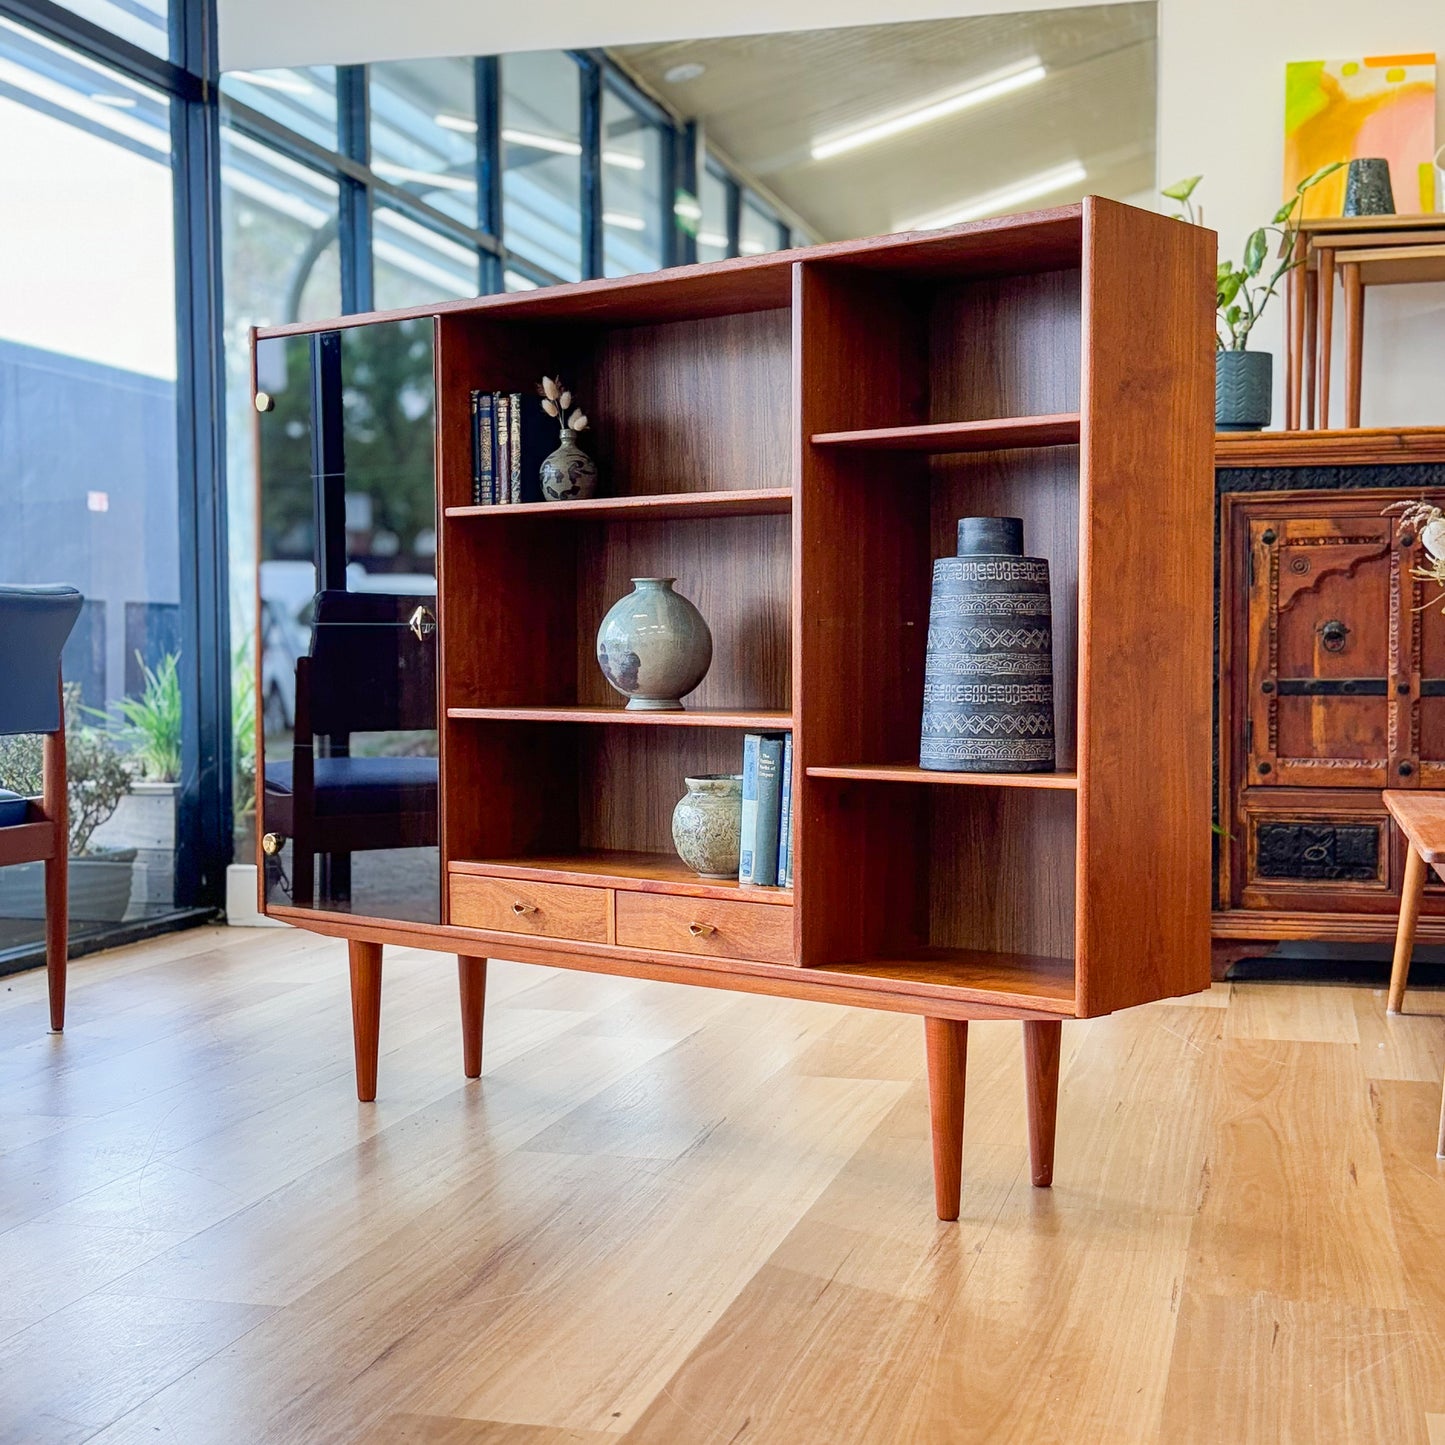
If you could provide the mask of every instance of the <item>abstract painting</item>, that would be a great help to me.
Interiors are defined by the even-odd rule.
[[[1367,57],[1359,59],[1291,62],[1286,67],[1284,196],[1291,196],[1297,183],[1325,164],[1361,157],[1383,157],[1389,161],[1396,211],[1404,215],[1436,210],[1434,167],[1436,56],[1430,53]],[[1304,216],[1339,216],[1343,206],[1345,171],[1341,170],[1304,195]]]

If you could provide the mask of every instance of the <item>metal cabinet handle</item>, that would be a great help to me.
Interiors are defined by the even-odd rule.
[[[1332,653],[1341,652],[1344,648],[1351,629],[1342,620],[1332,619],[1323,623],[1318,629],[1324,649]]]
[[[538,912],[537,906],[519,901],[514,901],[511,906],[514,913],[519,916]]]
[[[419,640],[423,640],[436,631],[436,618],[425,606],[418,606],[408,620],[408,626]]]
[[[693,922],[688,925],[688,930],[691,936],[698,938],[709,936],[715,933],[716,929],[714,925],[703,923]]]

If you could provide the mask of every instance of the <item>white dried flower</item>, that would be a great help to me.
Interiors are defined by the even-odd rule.
[[[588,417],[579,409],[575,409],[567,420],[566,425],[575,432],[586,428],[588,424]]]
[[[565,411],[572,405],[572,397],[570,391],[564,389],[559,396],[558,403],[561,410]]]
[[[544,395],[547,399],[555,402],[559,394],[559,389],[558,382],[550,377],[544,376],[541,383]]]
[[[543,409],[546,414],[555,418],[559,416],[559,411],[555,402],[549,399],[544,398],[541,403]]]
[[[1439,560],[1445,557],[1445,517],[1438,516],[1426,524],[1420,532],[1420,541],[1424,549],[1432,558]]]

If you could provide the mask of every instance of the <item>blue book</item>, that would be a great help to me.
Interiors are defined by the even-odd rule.
[[[789,886],[792,839],[792,799],[793,741],[791,731],[784,736],[782,761],[781,794],[777,872],[777,885],[784,887]]]
[[[780,734],[764,734],[760,739],[757,764],[757,794],[755,834],[751,883],[761,886],[775,886],[778,881],[778,859],[781,805],[782,764],[784,740]]]
[[[473,505],[488,505],[495,501],[495,488],[494,397],[488,393],[473,390],[471,394],[473,431]]]
[[[739,880],[745,884],[753,881],[756,840],[758,804],[758,768],[761,740],[760,734],[747,733],[744,738],[742,773],[742,791]]]

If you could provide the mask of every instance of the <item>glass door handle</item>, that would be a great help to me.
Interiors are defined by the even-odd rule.
[[[408,626],[419,640],[424,640],[435,632],[437,623],[434,614],[423,606],[418,606],[408,620]]]

